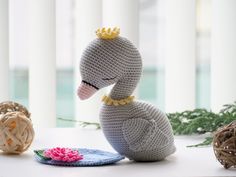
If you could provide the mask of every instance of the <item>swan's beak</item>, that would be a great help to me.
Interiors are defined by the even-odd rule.
[[[89,98],[90,97],[95,93],[96,93],[98,89],[93,86],[88,84],[84,82],[82,82],[79,87],[77,91],[77,94],[81,100],[84,100]]]

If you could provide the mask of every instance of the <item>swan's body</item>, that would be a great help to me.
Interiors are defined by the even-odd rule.
[[[150,104],[136,101],[133,102],[116,106],[111,104],[103,104],[100,114],[100,119],[103,131],[107,139],[116,151],[132,160],[139,161],[156,161],[161,160],[175,151],[174,140],[172,130],[168,119],[164,113]],[[122,37],[118,37],[116,38],[107,40],[103,39],[96,39],[89,44],[83,54],[80,67],[82,78],[82,83],[78,90],[78,94],[81,99],[87,99],[98,90],[109,85],[115,84],[109,96],[112,100],[121,100],[130,96],[136,87],[139,81],[142,69],[141,57],[138,51],[130,41]]]
[[[101,111],[100,115],[100,119],[103,131],[107,139],[117,152],[131,159],[138,161],[154,161],[161,160],[175,151],[174,142],[170,125],[167,121],[165,114],[151,105],[146,103],[134,101],[134,102],[127,105],[121,106],[111,106],[103,105]]]

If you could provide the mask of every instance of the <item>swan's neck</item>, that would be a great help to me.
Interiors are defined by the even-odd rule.
[[[115,84],[111,91],[109,95],[112,99],[117,100],[124,99],[132,95],[140,79],[142,72],[142,62],[141,57],[137,50],[137,56],[136,58],[132,58],[127,62],[126,60],[126,68],[128,68],[126,71],[126,73],[124,73],[122,78]]]
[[[117,82],[112,89],[109,95],[111,98],[117,100],[124,99],[130,96],[134,91],[138,83],[140,78],[140,74],[138,74],[137,77],[123,79]]]

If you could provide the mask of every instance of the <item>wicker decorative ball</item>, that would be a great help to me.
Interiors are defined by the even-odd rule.
[[[26,108],[22,105],[18,103],[10,101],[8,101],[0,103],[0,115],[3,114],[5,114],[9,112],[14,112],[16,111],[24,113],[26,116],[26,117],[30,118],[30,114]]]
[[[217,130],[218,131],[214,134],[213,141],[213,147],[215,155],[219,162],[227,169],[231,167],[236,167],[236,121],[233,121],[233,122]]]
[[[0,150],[6,153],[20,154],[28,149],[32,142],[34,137],[34,131],[32,123],[30,118],[30,114],[27,109],[23,106],[17,103],[11,102],[2,102],[4,103],[0,103]]]

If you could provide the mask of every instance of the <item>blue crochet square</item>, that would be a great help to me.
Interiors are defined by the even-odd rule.
[[[78,150],[81,155],[83,155],[83,159],[79,161],[75,162],[67,162],[57,161],[50,159],[48,159],[44,158],[37,153],[36,152],[38,151],[35,151],[35,157],[37,161],[44,164],[62,166],[75,166],[73,167],[80,166],[96,166],[107,165],[115,163],[125,158],[125,157],[119,154],[115,153],[108,152],[100,150],[93,149],[79,148],[74,148],[74,150]],[[42,149],[45,150],[47,149]]]

